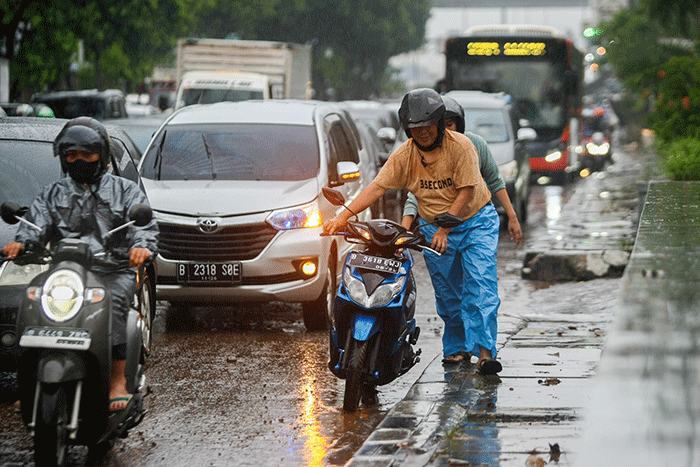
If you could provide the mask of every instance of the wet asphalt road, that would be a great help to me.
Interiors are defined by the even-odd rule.
[[[354,415],[342,412],[343,381],[338,380],[327,370],[328,338],[327,332],[307,332],[302,324],[300,307],[278,303],[191,309],[189,315],[159,302],[154,332],[154,349],[145,373],[153,392],[144,402],[150,413],[126,440],[120,440],[101,465],[108,466],[223,466],[238,465],[275,466],[344,465],[391,407],[402,398],[432,358],[428,356],[408,373],[396,381],[381,388],[379,403],[376,407],[362,407]],[[11,404],[14,399],[12,374],[0,374],[0,466],[32,466],[32,442]],[[499,289],[503,308],[531,302],[529,296],[542,286],[519,278],[524,248],[515,248],[506,231],[502,231],[499,249]],[[432,289],[421,260],[415,270],[419,293],[418,318],[422,331],[418,345],[437,353],[440,348],[441,321],[435,316]],[[533,187],[528,225],[540,225],[555,217],[567,199],[570,187]],[[71,448],[68,465],[86,465],[87,449]],[[559,284],[557,294],[565,293]]]

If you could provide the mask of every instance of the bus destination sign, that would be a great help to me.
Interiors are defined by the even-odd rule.
[[[496,56],[500,55],[511,56],[544,56],[546,52],[546,46],[544,42],[480,42],[475,42],[467,43],[467,54],[478,56]]]

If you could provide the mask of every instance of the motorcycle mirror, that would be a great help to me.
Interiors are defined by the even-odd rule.
[[[340,192],[331,188],[323,187],[322,192],[324,196],[332,205],[339,206],[343,206],[345,202],[344,195]]]
[[[137,227],[142,227],[148,224],[152,219],[152,212],[151,208],[147,205],[143,204],[135,204],[129,211],[128,215],[130,220],[132,220]]]
[[[441,213],[434,217],[434,223],[440,227],[447,228],[453,228],[458,226],[464,221],[460,217],[447,213]]]
[[[19,205],[13,202],[7,201],[0,206],[0,215],[4,222],[11,225],[15,224],[19,222],[20,212],[21,209]]]

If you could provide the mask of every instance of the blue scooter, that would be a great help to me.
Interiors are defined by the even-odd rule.
[[[376,386],[388,384],[411,369],[419,361],[420,349],[413,351],[420,332],[414,316],[415,312],[416,287],[412,272],[414,261],[409,250],[431,250],[422,234],[412,232],[390,220],[377,219],[366,222],[348,220],[346,232],[336,232],[349,242],[363,245],[365,249],[351,251],[346,258],[341,282],[334,303],[330,326],[330,355],[329,368],[335,376],[346,380],[343,405],[346,412],[356,412],[361,401],[366,404],[376,403]],[[463,221],[458,217],[446,213],[436,216],[434,223],[446,228],[455,227]],[[333,205],[347,207],[341,193],[330,188],[323,188],[324,197]]]

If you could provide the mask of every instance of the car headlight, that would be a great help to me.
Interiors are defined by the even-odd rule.
[[[41,265],[37,264],[18,265],[11,261],[7,261],[2,269],[0,273],[0,286],[28,285],[34,277],[48,269],[49,265],[45,264]]]
[[[55,272],[48,277],[43,286],[41,296],[41,302],[44,313],[49,319],[58,322],[63,322],[72,318],[79,312],[84,300],[84,286],[81,278],[75,271],[63,269]]]
[[[499,171],[502,178],[506,181],[512,180],[517,178],[518,165],[516,159],[509,162],[501,165],[499,165]]]
[[[307,228],[320,227],[323,223],[321,214],[317,204],[315,203],[310,205],[291,209],[276,211],[272,212],[266,220],[274,228],[280,230],[285,230],[301,228]]]
[[[383,284],[376,288],[374,292],[368,296],[363,282],[356,278],[352,275],[349,268],[345,268],[344,273],[344,282],[349,295],[357,303],[366,308],[373,308],[385,305],[391,301],[393,297],[402,290],[407,276],[401,276],[394,282]]]

